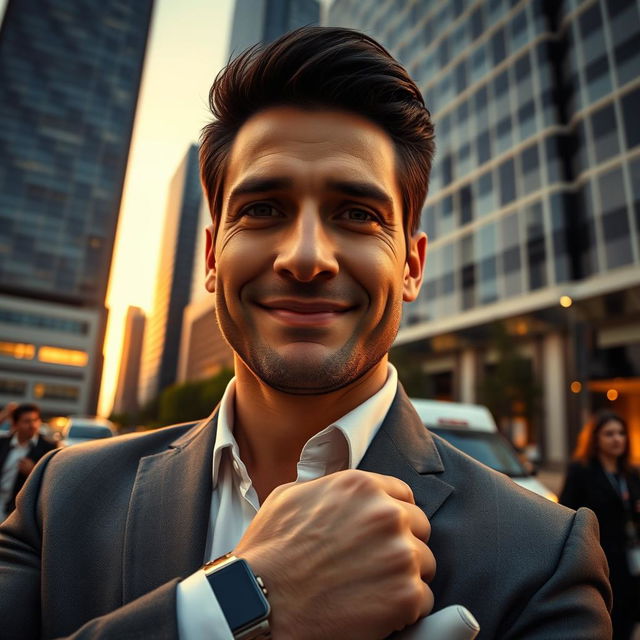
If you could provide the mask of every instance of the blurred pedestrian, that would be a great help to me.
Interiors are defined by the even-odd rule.
[[[41,415],[39,407],[34,404],[22,404],[16,406],[11,415],[11,429],[9,434],[0,438],[0,523],[15,509],[15,497],[38,461],[44,454],[57,447],[55,443],[39,434],[39,429],[41,425]]]
[[[585,506],[593,510],[598,518],[600,529],[600,540],[609,564],[613,599],[612,620],[615,640],[628,640],[631,636],[636,619],[640,611],[640,577],[631,574],[628,550],[637,545],[640,539],[640,475],[630,464],[629,456],[630,448],[629,432],[625,421],[618,415],[608,410],[597,414],[582,428],[574,455],[574,462],[570,465],[564,487],[560,497],[561,503],[574,509]]]

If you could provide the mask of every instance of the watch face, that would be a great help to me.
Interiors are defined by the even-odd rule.
[[[235,632],[244,627],[267,617],[269,613],[269,605],[246,561],[239,559],[208,575],[207,578],[214,592],[231,630]]]

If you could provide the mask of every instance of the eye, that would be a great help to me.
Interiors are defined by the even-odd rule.
[[[265,202],[258,202],[260,203],[255,203],[246,208],[242,211],[242,215],[254,218],[269,218],[278,217],[282,214],[272,205]]]
[[[369,211],[364,209],[358,208],[349,208],[342,213],[341,216],[344,219],[355,222],[378,222],[377,217]]]

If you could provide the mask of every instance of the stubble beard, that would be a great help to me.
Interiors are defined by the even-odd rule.
[[[293,395],[308,396],[324,395],[342,389],[363,377],[387,354],[398,332],[402,305],[389,301],[383,317],[368,337],[366,344],[359,344],[360,333],[356,330],[351,338],[340,348],[330,353],[321,360],[309,354],[293,358],[284,356],[261,340],[251,344],[242,339],[242,333],[233,321],[223,300],[217,300],[216,311],[219,326],[224,338],[234,352],[254,374],[258,378],[267,385],[281,392]],[[258,331],[254,326],[253,335],[258,337]]]

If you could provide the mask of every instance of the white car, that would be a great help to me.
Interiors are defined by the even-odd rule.
[[[423,423],[429,430],[438,435],[463,452],[490,467],[509,476],[519,485],[555,502],[559,501],[557,496],[534,477],[524,465],[513,446],[498,430],[492,415],[486,407],[479,405],[447,402],[412,398],[411,401]]]
[[[69,446],[80,443],[114,436],[116,433],[115,425],[107,419],[95,417],[79,417],[73,416],[68,418],[62,430],[62,446]]]

